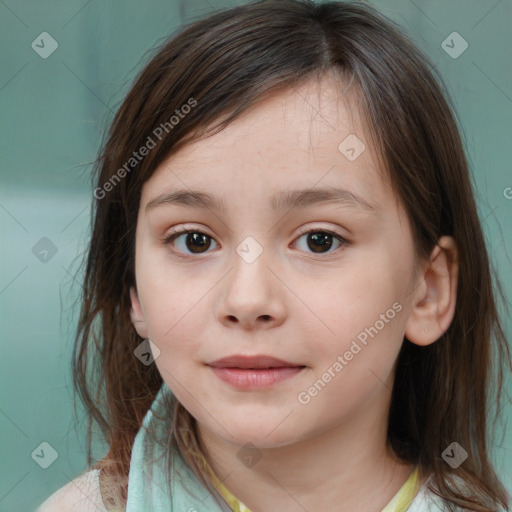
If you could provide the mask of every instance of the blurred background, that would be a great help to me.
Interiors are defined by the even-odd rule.
[[[138,70],[144,65],[150,53],[185,22],[196,20],[213,11],[246,2],[231,0],[108,0],[8,0],[0,1],[0,222],[2,237],[0,260],[0,320],[2,328],[0,367],[0,512],[32,511],[46,498],[85,469],[86,418],[80,403],[76,407],[71,382],[71,356],[79,305],[77,300],[81,285],[75,276],[87,245],[92,195],[90,172],[105,130]],[[512,266],[509,259],[512,246],[512,166],[511,151],[512,115],[512,6],[511,0],[375,0],[369,2],[403,26],[439,69],[455,104],[476,185],[478,203],[493,262],[508,297],[512,297]],[[499,435],[491,439],[495,464],[508,487],[512,490],[512,434],[503,431],[512,406],[507,402]],[[94,453],[98,459],[104,456],[107,448],[97,437]],[[506,318],[507,335],[512,339],[511,320]],[[505,383],[510,394],[512,382]]]

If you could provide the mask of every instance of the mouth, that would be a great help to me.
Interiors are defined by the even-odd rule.
[[[233,387],[240,389],[261,389],[271,387],[300,373],[307,366],[264,355],[251,356],[235,355],[213,361],[207,364],[219,379]]]
[[[222,368],[257,369],[279,368],[302,367],[306,366],[276,358],[272,356],[266,355],[245,356],[243,355],[233,355],[216,360],[207,364],[208,366]]]

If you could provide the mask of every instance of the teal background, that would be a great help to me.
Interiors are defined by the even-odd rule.
[[[87,242],[92,191],[89,175],[105,128],[129,87],[133,75],[145,64],[148,53],[184,22],[194,20],[216,9],[245,3],[240,1],[189,0],[113,1],[20,1],[0,1],[0,181],[0,219],[2,234],[0,269],[0,320],[2,328],[0,367],[0,512],[23,512],[35,509],[44,499],[85,469],[85,416],[79,404],[75,416],[71,376],[71,352],[78,310],[77,297],[81,284],[73,279]],[[512,272],[510,263],[512,203],[511,141],[512,125],[512,4],[510,0],[414,0],[378,0],[370,2],[405,27],[441,72],[457,109],[475,180],[480,211],[493,260],[508,296],[512,298]],[[493,456],[500,474],[512,490],[512,434],[495,437]],[[440,43],[455,30],[470,44],[457,60],[448,55]],[[44,60],[30,46],[40,33],[47,32],[59,43],[56,51]],[[58,459],[44,470],[30,456],[42,442],[48,442],[58,453]],[[46,236],[58,251],[46,263],[37,258],[31,249]],[[105,446],[97,439],[95,454],[100,458],[105,454]],[[507,335],[512,338],[511,320],[506,321]],[[503,420],[510,417],[511,405],[507,404]],[[512,389],[510,378],[507,384],[509,394]]]

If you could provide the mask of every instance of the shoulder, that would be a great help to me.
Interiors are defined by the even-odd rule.
[[[445,511],[445,507],[442,498],[441,498],[429,490],[427,486],[427,482],[425,482],[420,489],[415,497],[413,501],[407,509],[407,512],[440,512]]]
[[[429,486],[431,478],[428,478],[420,488],[417,494],[407,510],[407,512],[444,512],[448,510],[446,502],[439,496],[431,490]],[[458,488],[464,490],[462,491],[471,495],[469,487],[460,477],[453,475],[453,479],[456,483]],[[451,503],[452,510],[461,512],[467,510]],[[506,511],[500,508],[497,512],[504,512]]]
[[[99,469],[91,470],[79,476],[55,492],[40,505],[36,512],[107,512],[102,500],[99,478]]]

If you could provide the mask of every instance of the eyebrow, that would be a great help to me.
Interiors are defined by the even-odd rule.
[[[279,191],[270,197],[270,206],[273,210],[303,208],[323,203],[338,203],[360,208],[369,212],[375,213],[379,211],[377,204],[348,190],[335,187],[322,187],[313,189],[302,189],[287,191]],[[145,208],[146,213],[151,209],[164,205],[179,205],[194,208],[208,209],[226,213],[226,206],[222,199],[205,192],[190,190],[177,190],[160,195],[148,202]]]

